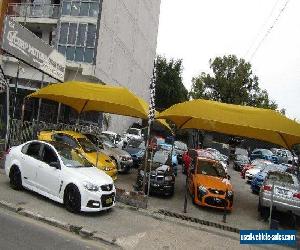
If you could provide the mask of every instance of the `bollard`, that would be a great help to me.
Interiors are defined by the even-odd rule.
[[[225,195],[224,209],[223,218],[223,223],[227,223],[226,222],[227,217],[226,219],[227,216],[227,201],[226,203],[227,194],[228,190],[226,190]]]

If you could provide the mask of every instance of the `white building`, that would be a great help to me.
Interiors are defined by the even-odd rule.
[[[153,64],[156,54],[156,48],[160,6],[160,0],[50,0],[36,0],[32,1],[21,0],[20,3],[8,3],[6,14],[14,17],[22,24],[67,57],[67,64],[65,81],[76,79],[84,81],[101,82],[127,87],[136,94],[148,101],[149,97],[149,85],[152,74]],[[17,59],[2,54],[0,60],[6,75],[11,78],[11,86],[14,87],[17,74],[19,74],[18,93],[25,95],[41,86],[42,73],[20,62],[19,72]],[[120,133],[132,123],[134,119],[113,117],[110,129]],[[44,75],[44,83],[57,81]],[[49,118],[47,110],[45,114]]]

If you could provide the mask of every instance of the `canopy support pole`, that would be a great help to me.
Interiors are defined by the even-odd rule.
[[[81,110],[78,114],[78,115],[77,119],[76,124],[79,125],[80,117],[81,114],[86,106],[88,102],[88,100],[86,100]]]
[[[38,108],[37,119],[37,126],[39,126],[40,118],[40,110],[41,108],[42,100],[43,99],[39,98]],[[39,88],[43,88],[44,84],[44,74],[42,74],[42,75],[41,87]]]
[[[147,195],[149,198],[150,190],[150,180],[151,172],[153,157],[153,150],[152,148],[150,155],[149,171],[148,178],[148,184]]]
[[[57,114],[57,118],[56,122],[58,125],[60,116],[61,107],[61,103],[59,103],[58,106]]]
[[[24,98],[23,101],[21,112],[21,125],[23,125],[24,119],[25,108],[26,102],[26,98]]]
[[[146,195],[146,173],[148,162],[148,152],[150,137],[150,133],[152,121],[150,118],[148,121],[148,125],[147,138],[145,150],[146,150],[145,155],[145,164],[144,168],[143,183],[143,190]],[[148,201],[147,202],[148,204]]]

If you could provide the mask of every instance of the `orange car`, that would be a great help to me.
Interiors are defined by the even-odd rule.
[[[230,181],[229,182],[230,177],[225,173],[224,169],[220,163],[216,160],[198,157],[194,160],[195,163],[191,165],[188,178],[188,188],[191,195],[194,203],[203,206],[212,207],[221,209],[225,209],[231,212],[233,205],[233,197],[234,195]]]

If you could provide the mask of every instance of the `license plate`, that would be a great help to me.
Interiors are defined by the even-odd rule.
[[[288,195],[288,190],[277,188],[276,187],[276,192],[279,194],[284,195]]]
[[[107,198],[105,202],[107,203],[105,204],[111,204],[113,202],[113,198],[111,197],[109,198]]]

